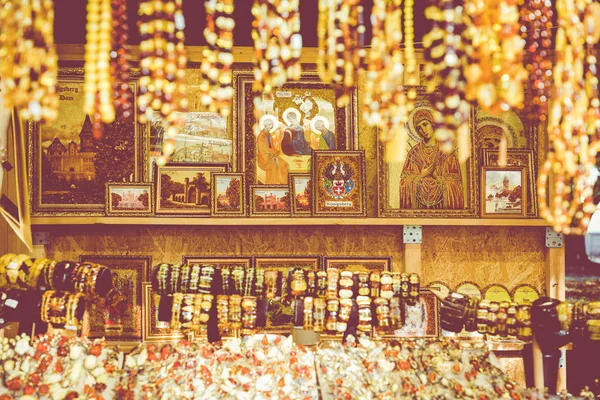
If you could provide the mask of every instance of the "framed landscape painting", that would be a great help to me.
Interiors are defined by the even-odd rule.
[[[211,211],[211,201],[212,197],[211,188],[211,172],[227,172],[227,164],[168,164],[164,166],[156,166],[156,215],[210,215]]]
[[[245,178],[244,173],[212,173],[212,185],[213,189],[212,193],[211,214],[214,216],[246,216],[246,201]]]
[[[233,131],[241,133],[239,138],[238,165],[246,171],[248,182],[261,185],[288,184],[288,173],[309,173],[311,169],[311,153],[316,150],[351,150],[358,143],[356,127],[357,123],[357,106],[356,91],[351,97],[350,104],[344,107],[337,107],[338,94],[337,85],[321,82],[316,71],[304,69],[300,81],[286,83],[280,88],[273,89],[273,97],[256,97],[253,90],[254,76],[250,69],[233,71],[234,96],[236,100],[232,107],[233,123]]]
[[[145,216],[152,215],[154,211],[152,187],[152,183],[106,183],[106,214],[110,216],[126,215],[127,216]]]
[[[113,279],[113,290],[98,304],[91,302],[88,309],[89,315],[89,326],[84,331],[85,335],[94,338],[105,337],[109,340],[121,341],[142,340],[143,315],[142,298],[143,282],[150,279],[151,257],[111,255],[82,255],[79,261],[83,263],[93,263],[103,265],[110,269]]]
[[[290,192],[288,185],[267,185],[263,186],[255,185],[250,185],[250,200],[251,204],[250,211],[250,216],[274,216],[283,217],[291,215]]]
[[[500,167],[484,166],[481,170],[481,217],[487,217],[498,218],[527,217],[527,179],[525,167]]]
[[[312,179],[310,174],[290,174],[289,179],[289,186],[291,193],[292,215],[299,216],[311,216],[312,200]]]
[[[474,110],[471,110],[469,126],[471,155],[465,163],[461,164],[458,159],[458,148],[454,148],[450,153],[444,153],[439,148],[439,144],[435,136],[434,121],[437,112],[429,102],[426,88],[419,85],[414,109],[408,114],[408,121],[405,126],[407,133],[405,161],[386,163],[384,155],[385,149],[382,143],[378,144],[379,205],[378,209],[379,217],[440,217],[477,216],[477,196],[476,165],[473,155]]]
[[[32,195],[32,215],[73,214],[86,215],[104,213],[105,207],[106,182],[138,182],[144,178],[145,152],[145,127],[137,123],[137,114],[128,123],[120,120],[104,126],[102,137],[94,136],[91,118],[83,112],[84,93],[83,68],[59,68],[58,80],[59,111],[58,119],[48,126],[33,122],[28,124],[30,176],[30,187]],[[129,85],[135,96],[138,81],[132,80]]]

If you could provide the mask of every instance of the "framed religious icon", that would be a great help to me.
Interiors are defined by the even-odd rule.
[[[440,336],[440,327],[439,300],[433,293],[426,289],[422,289],[419,294],[418,300],[413,304],[405,303],[403,315],[405,316],[402,328],[396,330],[389,336],[404,338],[431,338]]]
[[[186,123],[179,133],[173,140],[175,150],[168,160],[173,163],[189,163],[193,164],[204,163],[222,163],[231,164],[235,158],[234,135],[228,129],[228,120],[218,113],[204,112],[188,112],[183,114]],[[155,113],[149,124],[148,146],[149,148],[148,167],[152,176],[153,172],[152,167],[161,153],[164,138],[165,124],[159,113]]]
[[[259,185],[274,184],[288,184],[288,173],[309,173],[311,168],[311,153],[316,150],[352,150],[357,143],[357,105],[356,92],[351,97],[350,105],[337,108],[338,86],[321,82],[316,70],[304,70],[300,81],[287,83],[273,90],[272,96],[256,97],[252,88],[254,80],[253,71],[249,70],[233,70],[233,80],[235,101],[232,110],[234,132],[242,132],[239,137],[238,166],[246,171],[248,182]]]
[[[145,127],[137,123],[137,113],[133,115],[130,121],[118,120],[111,124],[105,125],[101,138],[94,135],[91,118],[83,112],[84,93],[83,68],[60,68],[58,76],[59,113],[56,121],[46,126],[31,121],[28,126],[30,175],[30,191],[32,195],[32,215],[47,215],[63,213],[65,215],[84,215],[105,214],[106,182],[138,182],[143,180],[146,160]],[[133,80],[128,85],[135,95],[137,91],[137,81]]]
[[[480,187],[481,193],[481,217],[492,218],[506,218],[527,217],[527,176],[525,167],[505,167],[483,166],[481,169],[481,183]]]
[[[507,166],[513,166],[526,167],[527,177],[527,185],[528,189],[527,194],[527,216],[532,217],[537,217],[538,213],[537,206],[537,191],[536,187],[537,167],[534,158],[534,154],[533,150],[527,149],[507,149]],[[482,158],[484,166],[498,166],[499,162],[499,150],[482,148]]]
[[[148,216],[154,214],[153,193],[153,183],[106,183],[106,214],[110,216]]]
[[[429,103],[426,88],[418,86],[415,107],[409,112],[406,126],[406,142],[400,146],[405,149],[404,161],[386,163],[384,155],[385,151],[384,144],[378,143],[378,168],[379,200],[378,215],[382,217],[465,217],[477,215],[476,163],[472,154],[465,163],[460,164],[456,145],[448,154],[442,151],[435,135],[434,122],[437,111]],[[475,111],[471,110],[469,129],[473,132]],[[470,138],[471,149],[473,149],[473,134]]]
[[[250,202],[250,217],[263,216],[285,217],[291,215],[290,189],[288,185],[251,185],[249,190]]]
[[[339,257],[325,257],[324,260],[325,269],[336,268],[341,271],[362,272],[360,271],[377,272],[381,272],[386,271],[391,272],[392,261],[391,257],[372,257],[374,258],[364,257],[345,258]]]
[[[142,339],[144,343],[155,342],[175,342],[184,339],[185,337],[181,330],[171,329],[168,322],[160,321],[158,316],[160,308],[166,309],[164,314],[170,314],[172,303],[172,297],[168,296],[162,296],[158,295],[152,291],[152,284],[149,282],[143,282],[142,287],[144,314],[142,335]],[[169,305],[169,299],[171,300]]]
[[[313,169],[312,173],[313,187],[313,216],[366,216],[365,193],[365,166],[364,151],[314,151],[313,156]]]
[[[297,216],[310,216],[312,212],[311,210],[312,204],[312,178],[310,174],[289,174],[289,185],[291,197],[292,215]]]
[[[244,173],[212,173],[212,188],[211,215],[227,217],[246,216],[246,201],[245,178]]]
[[[110,269],[113,279],[113,289],[105,298],[96,303],[90,302],[88,307],[89,319],[89,326],[84,327],[84,335],[92,338],[105,337],[109,340],[120,341],[142,340],[143,315],[145,310],[143,306],[143,282],[150,279],[151,257],[137,256],[105,255],[81,255],[79,261],[104,265]]]
[[[156,166],[156,215],[210,215],[212,194],[211,189],[211,173],[216,172],[227,172],[228,164],[174,164],[168,163],[164,166]]]
[[[319,256],[254,256],[253,260],[255,268],[262,268],[265,272],[265,284],[267,293],[272,293],[272,297],[268,294],[266,326],[264,330],[272,332],[290,333],[292,327],[294,314],[289,278],[290,272],[296,269],[301,269],[307,272],[317,272],[320,268],[321,264],[321,260]]]

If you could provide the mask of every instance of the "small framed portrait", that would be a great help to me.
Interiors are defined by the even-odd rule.
[[[365,195],[365,166],[364,151],[315,151],[312,153],[313,159],[313,169],[312,173],[313,189],[313,216],[354,216],[358,217],[366,216]]]
[[[289,186],[285,185],[265,185],[261,186],[257,185],[250,185],[250,216],[259,216],[288,217],[291,215],[290,194]]]
[[[212,173],[212,188],[211,215],[216,216],[231,217],[240,216],[246,216],[246,201],[245,178],[244,173]]]
[[[297,216],[310,216],[312,212],[311,210],[312,204],[312,178],[310,174],[289,174],[289,185],[291,192],[291,197],[292,215]]]
[[[152,183],[106,183],[106,214],[110,216],[118,216],[122,215],[129,216],[148,216],[154,214],[153,193],[153,187]]]
[[[400,338],[431,338],[440,336],[440,326],[439,303],[438,299],[433,293],[426,289],[421,289],[418,300],[413,305],[406,303],[404,312],[405,318],[403,327],[394,331],[392,336]]]
[[[507,166],[527,167],[527,185],[528,189],[527,196],[527,217],[537,217],[538,213],[537,206],[537,191],[536,186],[537,168],[534,158],[534,151],[530,149],[507,149]],[[498,166],[499,162],[499,150],[495,149],[490,149],[482,148],[482,155],[483,165],[488,166]]]
[[[164,166],[156,166],[156,215],[203,215],[208,216],[211,212],[211,201],[212,197],[211,188],[211,173],[216,172],[227,172],[228,164],[174,164],[168,163]]]
[[[505,167],[483,166],[481,170],[481,217],[494,218],[514,218],[527,216],[527,178],[526,167]]]
[[[271,256],[255,256],[253,260],[255,268],[262,268],[265,272],[265,281],[269,286],[271,281],[275,286],[275,296],[268,300],[267,306],[266,331],[284,333],[290,333],[293,323],[294,313],[290,285],[288,279],[290,272],[295,269],[300,269],[317,272],[320,268],[321,264],[321,260],[319,256],[287,256],[283,257]]]
[[[142,340],[143,313],[147,309],[143,307],[142,288],[143,282],[150,279],[151,257],[137,256],[105,255],[80,255],[80,263],[91,263],[103,265],[110,269],[113,279],[113,290],[99,303],[90,302],[88,310],[89,316],[89,325],[83,328],[84,335],[93,338],[105,337],[109,341],[138,341]]]
[[[356,272],[364,271],[375,272],[381,272],[386,271],[391,272],[392,261],[391,257],[369,258],[365,257],[345,258],[325,257],[324,261],[325,269],[334,268],[341,270]]]
[[[159,310],[161,307],[170,313],[170,309],[172,304],[172,297],[168,296],[162,296],[158,295],[152,291],[152,285],[149,281],[142,284],[143,292],[144,316],[143,323],[142,338],[143,342],[175,342],[184,339],[185,337],[181,330],[175,330],[171,329],[168,323],[158,321]],[[169,304],[169,298],[171,304]]]

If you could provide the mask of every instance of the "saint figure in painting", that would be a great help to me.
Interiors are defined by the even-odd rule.
[[[287,127],[284,131],[282,142],[282,149],[283,153],[289,156],[298,155],[311,155],[312,150],[309,144],[310,136],[310,132],[300,124],[301,114],[297,109],[291,107],[284,110],[282,117]]]
[[[455,150],[448,154],[443,153],[435,136],[432,112],[424,108],[416,111],[413,117],[413,122],[415,129],[422,140],[410,149],[400,177],[400,207],[404,209],[464,209],[464,203],[463,186],[460,166]]]
[[[288,180],[289,167],[287,163],[281,156],[282,155],[281,140],[276,133],[278,130],[277,126],[278,122],[275,116],[271,115],[264,115],[260,121],[261,130],[257,138],[257,161],[258,167],[265,171],[266,177],[264,184],[286,184]]]
[[[317,116],[312,119],[311,123],[311,127],[313,134],[311,138],[311,147],[315,150],[336,150],[335,139],[333,133],[329,128],[329,121],[325,117]]]
[[[423,298],[419,298],[419,300],[413,305],[406,304],[405,309],[405,322],[402,328],[393,332],[397,335],[408,337],[421,337],[426,335],[428,326],[427,321],[427,306]]]

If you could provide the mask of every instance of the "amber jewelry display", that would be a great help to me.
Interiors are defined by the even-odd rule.
[[[94,135],[98,139],[102,137],[102,123],[112,123],[115,119],[115,112],[112,95],[113,83],[113,77],[111,73],[111,32],[113,26],[111,4],[111,0],[88,0],[87,7],[87,33],[85,49],[85,57],[84,111],[92,120],[92,127]]]
[[[548,138],[550,150],[538,176],[538,197],[540,216],[552,224],[555,231],[567,234],[584,234],[596,207],[593,200],[595,177],[590,171],[594,171],[599,144],[598,139],[600,128],[597,122],[600,100],[598,100],[598,78],[595,64],[597,60],[590,46],[585,44],[592,40],[590,30],[594,30],[593,18],[586,16],[592,4],[592,0],[558,0],[556,4],[559,27],[555,37],[556,57],[553,74],[554,80],[548,120]],[[548,189],[553,185],[553,193]],[[593,66],[586,69],[586,64]]]
[[[314,312],[313,316],[314,318],[314,332],[323,332],[325,328],[326,306],[326,300],[323,298],[314,298]]]
[[[200,68],[202,75],[202,80],[200,84],[202,106],[209,112],[219,112],[223,117],[227,117],[230,113],[233,94],[231,66],[233,62],[232,49],[233,45],[233,30],[235,26],[235,21],[233,17],[234,5],[234,0],[209,0],[204,2],[206,14],[206,26],[203,33],[207,46],[203,51],[203,60]]]
[[[254,42],[254,91],[269,95],[274,88],[282,86],[288,80],[300,80],[301,68],[299,61],[302,45],[302,38],[300,32],[299,0],[288,0],[284,1],[270,0],[255,0],[252,7],[253,23],[252,37]]]
[[[317,29],[319,53],[317,61],[317,69],[322,80],[326,82],[334,82],[343,84],[344,94],[338,98],[337,107],[343,107],[349,104],[353,91],[357,88],[359,72],[365,68],[366,52],[364,45],[365,25],[364,27],[363,7],[359,0],[319,0],[319,17]]]
[[[140,2],[138,13],[140,18],[138,23],[141,38],[140,47],[140,61],[141,77],[139,82],[140,86],[138,98],[139,122],[144,124],[152,120],[156,113],[162,120],[165,127],[165,136],[163,141],[162,156],[157,159],[157,165],[164,165],[175,149],[174,139],[185,122],[181,114],[187,111],[188,104],[185,77],[185,70],[187,63],[186,53],[184,47],[184,34],[185,22],[182,10],[182,0],[151,0]]]
[[[72,328],[79,329],[81,328],[81,324],[82,322],[78,314],[78,310],[83,310],[82,304],[84,293],[73,293],[68,296],[67,300],[66,309],[66,313],[65,326],[68,326]],[[83,312],[80,313],[83,314]]]
[[[183,294],[179,293],[175,293],[173,296],[173,303],[171,311],[171,318],[170,325],[171,329],[180,329],[180,319],[181,307],[183,299]]]
[[[374,300],[374,304],[376,305],[376,312],[378,325],[376,328],[376,332],[381,335],[388,333],[390,330],[390,312],[389,301],[385,298],[379,297]]]
[[[242,298],[241,308],[242,306],[242,335],[251,335],[256,333],[257,327],[256,323],[257,315],[257,298],[254,296],[246,296]]]
[[[217,298],[217,315],[218,325],[219,332],[221,337],[227,336],[229,332],[229,296],[225,295],[218,295]]]
[[[327,286],[326,299],[334,299],[338,297],[338,284],[339,280],[340,272],[337,268],[329,268],[327,271]]]
[[[306,330],[313,330],[314,326],[313,312],[314,308],[313,298],[311,297],[305,297],[303,303],[303,310],[304,314],[303,327]]]
[[[435,133],[443,152],[449,153],[458,147],[458,157],[460,161],[465,161],[470,155],[469,140],[469,123],[470,105],[465,95],[466,80],[462,70],[466,60],[466,55],[461,39],[461,35],[466,29],[464,10],[464,0],[431,0],[429,6],[426,10],[426,17],[434,23],[432,29],[424,38],[425,57],[426,61],[425,73],[431,104],[440,112],[435,114]]]
[[[229,297],[229,322],[230,332],[231,336],[236,337],[240,337],[241,333],[242,323],[242,297],[239,295],[233,295]]]
[[[131,76],[131,66],[129,60],[130,55],[128,50],[127,41],[129,36],[127,6],[126,0],[111,0],[112,10],[112,50],[110,54],[111,73],[113,77],[113,102],[117,118],[125,122],[133,120],[134,112],[134,98],[132,90],[128,83]]]
[[[370,275],[370,297],[375,298],[379,297],[380,293],[380,276],[379,272],[372,272]]]
[[[21,118],[44,122],[53,122],[58,116],[57,76],[57,56],[54,43],[54,5],[52,0],[42,0],[36,1],[27,0],[3,2],[0,8],[0,61],[0,78],[5,108],[17,107]]]
[[[358,315],[359,319],[357,327],[358,330],[366,334],[370,334],[372,329],[371,324],[372,320],[371,303],[371,298],[367,296],[357,296],[356,300],[358,308]]]
[[[401,48],[402,34],[401,21],[402,13],[401,0],[388,1],[384,0],[374,0],[371,15],[373,34],[371,45],[367,60],[367,68],[362,112],[364,120],[370,125],[378,127],[380,139],[384,142],[388,142],[395,138],[400,144],[406,140],[406,130],[402,128],[408,119],[409,106],[407,97],[403,90],[405,70],[403,60],[403,53]],[[404,157],[404,153],[400,152],[400,158]],[[320,13],[320,20],[324,14]]]
[[[552,83],[552,63],[550,56],[552,41],[552,23],[553,17],[552,2],[548,0],[526,0],[520,11],[521,36],[525,41],[525,66],[529,74],[527,85],[529,95],[525,104],[525,108],[528,118],[532,120],[546,121],[548,116],[548,105],[550,100]]]
[[[337,331],[338,315],[340,303],[338,299],[334,298],[335,299],[327,299],[327,315],[325,324],[325,328],[328,334],[335,334]]]
[[[351,271],[342,271],[340,275],[339,285],[340,287],[339,294],[339,298],[344,299],[350,299],[353,295],[352,287],[353,285],[353,278],[352,280],[353,275]]]
[[[465,0],[465,8],[468,15],[468,26],[462,40],[467,43],[465,47],[468,57],[468,64],[463,71],[467,81],[466,92],[467,99],[486,111],[496,113],[509,110],[514,107],[521,108],[524,100],[523,82],[527,79],[527,72],[522,64],[524,41],[520,37],[519,14],[517,2],[513,0]],[[502,14],[501,20],[497,17]]]

